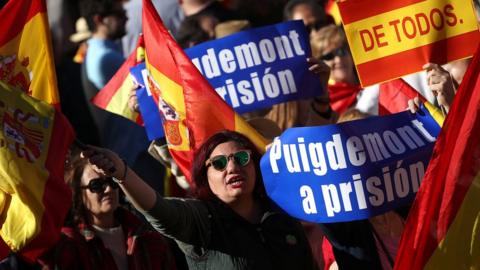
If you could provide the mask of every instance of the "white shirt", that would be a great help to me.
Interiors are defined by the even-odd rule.
[[[96,235],[103,241],[105,248],[109,249],[119,270],[128,270],[128,264],[125,238],[123,230],[121,226],[110,228],[103,228],[93,225]]]

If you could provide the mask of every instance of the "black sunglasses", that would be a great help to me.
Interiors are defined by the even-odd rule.
[[[80,186],[81,189],[88,189],[93,193],[103,193],[106,189],[108,184],[112,189],[118,189],[119,187],[117,183],[110,177],[107,178],[96,178],[89,181],[88,185],[84,186]]]
[[[335,58],[335,56],[343,57],[343,56],[347,55],[348,50],[344,47],[340,47],[326,54],[325,54],[321,57],[321,61],[322,60],[328,61],[331,60]]]
[[[239,165],[243,167],[247,165],[250,162],[251,158],[251,151],[249,150],[242,150],[235,153],[233,153],[227,156],[228,155],[218,155],[211,158],[206,161],[205,165],[208,167],[211,165],[213,168],[219,171],[224,171],[228,165],[228,161],[233,158],[234,161]]]

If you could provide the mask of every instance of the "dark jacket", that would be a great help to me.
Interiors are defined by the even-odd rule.
[[[176,198],[162,198],[158,193],[155,206],[145,214],[147,218],[156,229],[168,236],[174,238],[185,255],[190,269],[220,269],[224,270],[235,269],[317,269],[315,264],[308,241],[300,224],[286,214],[270,206],[266,206],[260,224],[252,224],[237,214],[226,205],[219,201],[208,202],[191,199],[187,200]]]
[[[101,239],[95,235],[94,230],[83,224],[75,228],[67,227],[63,227],[61,240],[51,252],[41,260],[43,265],[47,265],[49,269],[61,270],[62,269],[83,269],[87,270],[91,269],[116,270],[117,268],[114,260],[109,250],[104,245]],[[125,239],[127,254],[128,266],[130,270],[141,269],[176,269],[174,260],[171,254],[165,238],[160,234],[150,229],[148,225],[143,222],[135,216],[127,211],[119,208],[116,213],[118,219],[122,226],[126,239]]]
[[[370,223],[366,220],[361,220],[359,221],[355,221],[338,223],[320,224],[319,225],[327,237],[332,246],[335,259],[338,265],[339,269],[363,269],[380,270],[382,269]]]

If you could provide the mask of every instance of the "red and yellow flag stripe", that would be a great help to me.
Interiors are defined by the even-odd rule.
[[[0,33],[0,80],[11,86],[17,87],[34,97],[54,105],[59,105],[59,99],[49,30],[46,9],[46,5],[44,0],[17,0],[8,2],[0,11],[0,18],[2,26],[2,30]]]
[[[74,133],[68,122],[63,115],[51,106],[28,96],[17,89],[13,89],[0,82],[0,116],[1,121],[0,144],[0,215],[2,219],[0,223],[0,258],[4,257],[11,251],[17,252],[27,259],[33,262],[41,253],[53,245],[60,236],[60,229],[71,202],[70,190],[64,182],[63,177],[64,162],[68,148],[74,137]]]
[[[409,215],[401,241],[395,264],[395,269],[476,269],[480,267],[480,187],[480,165],[479,161],[480,145],[480,47],[479,47],[458,91],[437,141],[423,181]]]

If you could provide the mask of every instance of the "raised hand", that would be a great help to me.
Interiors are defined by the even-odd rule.
[[[81,157],[87,159],[92,166],[95,171],[100,174],[109,177],[114,177],[120,180],[124,180],[128,168],[125,162],[115,153],[107,149],[91,146],[87,146],[87,148],[81,152]]]
[[[318,60],[314,58],[307,58],[307,62],[309,65],[309,70],[314,73],[318,75],[321,82],[321,84],[324,90],[327,91],[329,76],[330,78],[330,67],[322,61]]]
[[[434,63],[428,63],[423,66],[423,68],[427,73],[427,83],[432,92],[437,99],[438,104],[444,108],[448,113],[456,91],[451,74],[446,70],[439,65]]]

